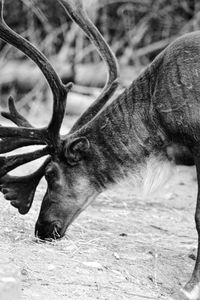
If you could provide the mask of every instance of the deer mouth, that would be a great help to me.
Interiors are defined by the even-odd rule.
[[[37,221],[36,225],[35,226],[35,236],[40,239],[43,240],[52,240],[50,239],[56,240],[61,238],[64,236],[65,230],[63,230],[63,228],[60,222],[59,221],[55,221],[51,223]]]
[[[69,226],[77,217],[80,213],[83,210],[80,208],[73,213],[64,221],[58,220],[50,222],[45,221],[38,219],[35,226],[35,236],[40,239],[43,240],[56,240],[61,239],[64,235],[66,231]]]

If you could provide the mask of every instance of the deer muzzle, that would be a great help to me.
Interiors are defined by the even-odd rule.
[[[46,222],[42,222],[38,220],[35,226],[35,236],[42,240],[49,239],[58,239],[63,237],[64,233],[63,228],[60,222],[58,221],[50,222],[52,223]]]

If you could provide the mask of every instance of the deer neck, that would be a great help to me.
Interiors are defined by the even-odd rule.
[[[151,92],[150,81],[148,75],[148,70],[135,81],[126,89],[109,105],[91,122],[85,127],[78,132],[78,135],[84,135],[89,139],[93,149],[92,153],[96,158],[97,164],[94,168],[97,177],[102,186],[106,186],[110,182],[114,182],[129,173],[130,169],[137,168],[144,163],[147,158],[153,153],[160,152],[165,142],[165,137],[159,125],[156,117],[156,113],[151,106],[151,99],[150,90]]]

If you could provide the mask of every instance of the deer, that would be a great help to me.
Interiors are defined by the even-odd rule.
[[[0,126],[0,189],[6,199],[22,214],[26,214],[31,207],[37,187],[43,176],[47,182],[47,189],[42,202],[38,219],[35,226],[35,235],[41,239],[58,239],[63,237],[68,227],[87,206],[101,193],[114,184],[145,167],[147,161],[153,157],[165,159],[165,150],[172,142],[187,147],[192,154],[197,170],[198,191],[195,218],[198,237],[198,248],[195,266],[191,278],[183,290],[188,299],[200,299],[200,133],[200,32],[194,32],[183,35],[166,47],[142,72],[130,85],[118,93],[119,85],[119,69],[117,60],[113,52],[97,28],[91,21],[88,16],[81,0],[57,0],[63,7],[67,14],[85,33],[96,48],[106,65],[108,74],[106,83],[99,96],[78,119],[67,134],[61,135],[60,130],[65,113],[67,101],[67,96],[73,86],[71,82],[64,84],[46,57],[33,45],[27,40],[12,30],[6,23],[3,16],[4,1],[1,0],[0,38],[21,51],[37,65],[45,77],[53,95],[53,104],[52,115],[48,125],[41,128],[34,127],[17,110],[14,99],[10,96],[8,100],[9,112],[1,111],[2,116],[14,123],[16,126]],[[8,173],[21,165],[42,157],[46,157],[41,166],[34,172],[26,176],[13,176]],[[20,154],[5,155],[16,149],[31,145],[41,145],[40,149]]]

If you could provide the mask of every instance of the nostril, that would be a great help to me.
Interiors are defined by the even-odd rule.
[[[52,238],[55,239],[59,239],[61,236],[59,232],[60,232],[60,228],[56,225],[54,225],[52,233]]]

